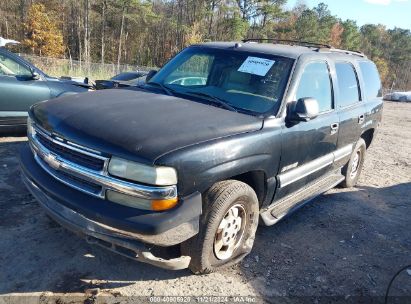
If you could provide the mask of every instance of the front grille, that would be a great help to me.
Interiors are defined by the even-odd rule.
[[[40,158],[38,158],[38,161],[42,166],[47,171],[53,176],[57,179],[64,183],[80,190],[87,193],[93,194],[97,196],[101,196],[102,192],[102,186],[93,183],[77,177],[73,175],[65,173],[66,172],[55,170],[53,169],[49,166]]]
[[[56,174],[60,175],[63,180],[63,178],[72,185],[74,185],[84,190],[86,190],[86,192],[92,193],[96,195],[101,195],[102,191],[102,187],[100,186],[77,177],[73,175],[68,174],[64,172],[61,171],[57,173]]]
[[[30,146],[33,152],[36,162],[49,174],[60,182],[78,190],[102,199],[105,199],[106,190],[116,191],[122,193],[145,199],[167,199],[177,197],[177,189],[176,185],[168,186],[158,186],[140,185],[109,176],[107,169],[107,165],[110,160],[110,156],[67,140],[57,135],[45,131],[29,121],[28,135]]]
[[[37,140],[46,148],[57,155],[71,162],[92,170],[98,171],[102,171],[104,167],[104,160],[85,154],[56,143],[51,140],[45,136],[44,136],[39,132],[37,132],[36,135]]]

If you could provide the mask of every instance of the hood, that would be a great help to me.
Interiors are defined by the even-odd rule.
[[[218,138],[236,134],[255,131],[262,128],[263,119],[180,98],[143,91],[119,90],[102,90],[53,99],[49,101],[39,103],[32,107],[31,114],[35,122],[45,129],[75,143],[116,156],[145,163],[152,163],[159,157],[171,151],[191,145]]]

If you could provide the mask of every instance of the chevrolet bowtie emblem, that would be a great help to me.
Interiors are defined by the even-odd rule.
[[[49,154],[44,156],[44,161],[46,161],[53,169],[58,170],[60,166],[60,162],[58,161],[56,157],[51,154]]]

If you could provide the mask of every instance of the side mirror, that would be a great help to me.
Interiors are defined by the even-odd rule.
[[[31,67],[30,70],[32,75],[32,79],[34,80],[38,80],[41,79],[40,75],[33,69]]]
[[[36,72],[33,72],[32,76],[33,80],[39,80],[40,79],[40,75]]]
[[[157,73],[157,70],[150,70],[146,76],[146,80],[144,81],[149,82],[152,77]]]
[[[295,122],[306,121],[304,122],[309,121],[317,117],[319,113],[319,107],[318,102],[316,99],[308,97],[309,98],[300,98],[298,101],[291,103],[288,109],[288,113],[287,118],[288,116],[289,121]]]

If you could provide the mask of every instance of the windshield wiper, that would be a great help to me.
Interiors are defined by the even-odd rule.
[[[150,85],[154,85],[161,88],[163,91],[167,93],[167,95],[172,96],[174,96],[173,91],[173,90],[167,87],[161,83],[157,82],[149,82],[146,84]]]
[[[196,95],[195,96],[205,97],[209,100],[211,99],[214,103],[218,104],[229,110],[236,112],[238,112],[238,110],[234,107],[229,104],[225,101],[215,96],[205,93],[201,92],[187,91],[182,94]]]

